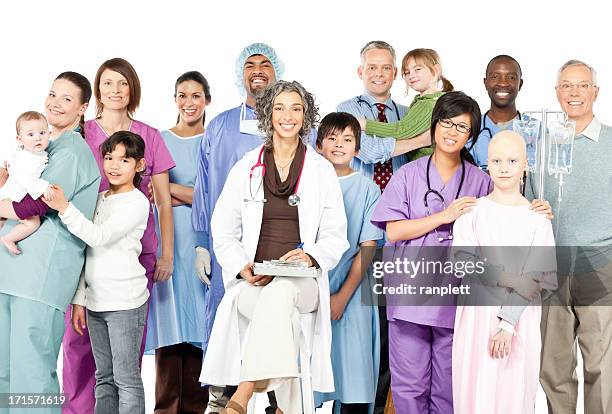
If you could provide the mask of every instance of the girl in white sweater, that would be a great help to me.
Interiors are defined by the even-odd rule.
[[[72,324],[75,331],[80,334],[88,326],[96,367],[95,414],[144,413],[144,391],[139,368],[139,353],[146,317],[148,294],[145,270],[138,259],[142,249],[140,240],[146,227],[150,205],[148,200],[138,188],[142,173],[145,169],[144,151],[145,145],[141,137],[131,132],[121,131],[110,136],[101,146],[104,172],[110,183],[110,189],[99,194],[93,221],[88,220],[76,207],[67,201],[61,188],[54,186],[54,199],[47,201],[48,205],[59,212],[59,216],[70,232],[88,244],[85,267],[77,291],[73,299]],[[87,307],[87,320],[84,314]]]

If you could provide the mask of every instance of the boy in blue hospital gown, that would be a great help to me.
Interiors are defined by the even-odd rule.
[[[379,359],[379,336],[378,313],[375,307],[362,305],[362,296],[367,290],[361,289],[363,276],[367,269],[364,265],[370,263],[377,240],[383,239],[383,232],[370,223],[371,214],[380,195],[380,190],[373,181],[354,171],[349,166],[352,159],[359,150],[361,132],[358,121],[348,113],[338,112],[327,115],[322,121],[318,131],[317,148],[327,160],[333,164],[339,179],[342,190],[348,224],[348,240],[351,246],[343,255],[338,265],[329,273],[332,328],[332,361],[335,389],[334,393],[315,393],[317,405],[334,399],[334,413],[367,413],[372,411],[376,391]],[[361,251],[362,246],[367,248]]]

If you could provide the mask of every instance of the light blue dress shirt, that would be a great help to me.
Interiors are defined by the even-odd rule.
[[[362,173],[365,176],[371,179],[374,173],[374,165],[379,162],[384,162],[390,159],[395,147],[395,138],[389,137],[381,138],[374,136],[368,135],[362,132],[361,137],[361,147],[358,155],[352,161],[351,168]],[[358,118],[365,118],[371,120],[378,120],[378,110],[375,105],[377,102],[375,98],[368,94],[364,93],[341,103],[337,107],[337,111],[347,112]],[[395,103],[390,97],[385,103],[386,107],[385,113],[389,123],[397,122],[406,114],[408,107]],[[392,164],[394,172],[408,161],[407,156],[403,154],[392,158]]]

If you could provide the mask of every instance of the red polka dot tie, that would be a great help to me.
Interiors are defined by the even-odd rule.
[[[391,158],[385,162],[380,163],[376,163],[374,167],[374,173],[373,180],[379,187],[382,193],[389,181],[393,173],[392,162]],[[378,121],[387,123],[388,121],[385,113],[386,105],[382,103],[376,103],[375,105],[378,110]]]

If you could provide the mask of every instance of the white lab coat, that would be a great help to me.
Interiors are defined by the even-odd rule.
[[[250,184],[254,200],[262,200],[264,196],[262,178],[249,178],[250,169],[257,161],[261,146],[246,154],[231,170],[213,213],[211,224],[215,254],[222,268],[226,292],[218,308],[213,328],[202,366],[200,381],[206,384],[219,385],[238,385],[240,380],[241,354],[241,341],[237,302],[240,291],[248,282],[235,278],[247,263],[254,260],[258,244],[263,212],[263,203],[251,201]],[[316,317],[311,364],[313,389],[322,392],[333,392],[334,386],[331,359],[331,331],[328,270],[334,268],[349,245],[347,238],[347,224],[340,185],[332,165],[315,151],[312,147],[308,146],[298,192],[300,199],[298,210],[300,235],[304,251],[312,256],[320,265],[323,274],[318,278],[319,294],[319,306]]]

